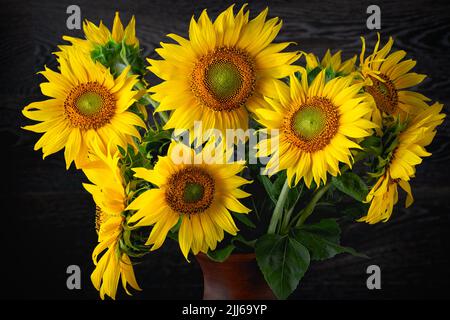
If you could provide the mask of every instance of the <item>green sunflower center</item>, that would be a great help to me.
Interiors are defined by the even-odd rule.
[[[199,58],[194,67],[192,72],[191,85],[191,89],[200,104],[214,111],[231,111],[236,110],[242,107],[252,95],[255,89],[256,81],[256,74],[254,68],[254,61],[247,53],[236,48],[222,47],[215,50]]]
[[[184,201],[188,203],[196,202],[202,199],[204,194],[204,186],[198,183],[186,183],[183,196]]]
[[[389,91],[386,85],[385,84],[380,82],[378,85],[378,90],[379,90],[381,94],[387,96],[385,95],[389,94]]]
[[[167,203],[174,211],[180,214],[195,214],[202,213],[210,207],[214,198],[215,186],[215,182],[211,175],[203,169],[195,166],[188,166],[175,173],[169,178],[165,195]]]
[[[239,71],[234,64],[226,62],[216,62],[211,65],[207,71],[206,78],[207,83],[210,89],[219,100],[226,100],[230,98],[236,94],[242,85],[242,79]]]
[[[85,82],[87,83],[82,83],[72,88],[66,97],[64,104],[65,115],[74,127],[77,127],[83,130],[96,129],[100,128],[109,123],[115,114],[116,108],[116,99],[111,91],[97,82]]]
[[[83,94],[76,100],[76,105],[79,111],[84,115],[89,116],[93,115],[97,113],[101,110],[103,102],[102,98],[98,93],[92,92],[87,92]]]
[[[319,135],[325,128],[326,124],[326,115],[324,111],[319,108],[312,106],[308,106],[303,108],[296,113],[293,120],[293,126],[296,132],[302,137],[307,140],[313,139]]]
[[[339,114],[337,108],[328,98],[315,96],[310,98],[301,105],[293,107],[292,111],[286,114],[282,130],[283,130],[286,139],[294,146],[304,152],[312,153],[323,149],[330,144],[331,139],[335,136],[338,131],[340,125],[339,120]]]

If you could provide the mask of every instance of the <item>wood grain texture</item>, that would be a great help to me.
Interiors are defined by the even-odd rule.
[[[66,9],[73,1],[53,1],[40,2],[2,1],[0,13],[0,64],[2,68],[0,83],[0,131],[4,164],[0,200],[4,217],[0,240],[7,253],[2,255],[1,272],[4,276],[2,297],[76,299],[98,297],[88,278],[93,268],[90,257],[96,239],[93,223],[93,202],[80,186],[84,176],[72,169],[66,173],[61,153],[42,160],[41,154],[33,151],[33,145],[39,136],[19,129],[27,122],[19,111],[29,102],[44,99],[39,90],[40,75],[35,74],[45,66],[54,67],[56,63],[53,54],[63,35],[81,36],[81,31],[66,30]],[[439,129],[438,134],[430,149],[435,154],[418,167],[417,176],[412,183],[417,202],[409,209],[398,208],[389,223],[372,226],[357,224],[344,224],[343,243],[354,247],[370,256],[368,260],[343,255],[329,261],[313,264],[292,299],[335,299],[448,298],[447,290],[450,285],[450,271],[448,231],[450,227],[450,193],[449,146],[450,128],[447,120]],[[448,1],[417,1],[395,0],[376,2],[382,9],[382,34],[385,39],[391,34],[396,40],[395,47],[407,50],[408,56],[418,60],[416,71],[430,76],[419,88],[426,95],[445,104],[446,113],[450,104],[450,59],[450,6]],[[269,5],[271,16],[282,17],[284,24],[277,41],[296,41],[298,49],[322,55],[327,49],[342,50],[345,57],[350,57],[360,51],[359,36],[365,35],[373,45],[377,33],[366,29],[366,8],[372,1],[327,1],[318,2],[308,1],[254,1],[248,6],[254,14]],[[134,14],[137,20],[137,33],[145,55],[156,58],[155,50],[168,33],[177,33],[186,37],[190,16],[198,16],[203,8],[208,8],[209,16],[215,16],[232,2],[214,1],[120,1],[116,2],[77,0],[84,18],[97,22],[101,19],[110,26],[115,12],[119,10],[126,21]],[[164,248],[146,257],[135,269],[144,292],[135,294],[131,299],[200,299],[202,294],[202,277],[196,261],[187,264],[174,243],[168,242]],[[71,264],[80,265],[83,273],[82,291],[66,290],[66,267]],[[366,287],[366,266],[376,264],[382,268],[382,291],[369,291]],[[149,76],[150,83],[157,83],[158,78]]]

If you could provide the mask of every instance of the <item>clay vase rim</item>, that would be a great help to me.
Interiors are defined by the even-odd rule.
[[[211,262],[219,263],[230,262],[245,262],[249,261],[256,260],[256,255],[254,252],[250,253],[232,253],[226,260],[222,262],[218,262],[211,259],[207,256],[207,254],[201,252],[195,256],[197,259],[206,260],[206,259]]]

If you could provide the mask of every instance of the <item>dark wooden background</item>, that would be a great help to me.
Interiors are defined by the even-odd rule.
[[[186,34],[191,15],[198,15],[204,7],[213,17],[230,3],[217,1],[104,1],[35,1],[31,3],[20,1],[2,2],[0,13],[0,87],[1,185],[0,255],[1,293],[2,298],[61,299],[98,298],[89,280],[93,267],[90,256],[96,242],[93,201],[81,187],[82,175],[74,170],[66,172],[61,152],[43,161],[40,153],[32,151],[38,136],[20,129],[27,122],[19,111],[29,102],[43,99],[38,86],[43,77],[35,74],[45,66],[55,67],[53,52],[63,35],[80,36],[80,32],[66,29],[66,6],[77,3],[81,8],[83,17],[96,22],[102,19],[109,27],[117,9],[127,21],[134,14],[137,20],[137,33],[146,56],[156,57],[154,50],[168,33]],[[439,129],[438,135],[430,149],[434,155],[417,168],[417,178],[412,182],[416,203],[408,211],[399,207],[390,223],[374,225],[352,224],[345,227],[343,242],[373,257],[369,260],[343,255],[330,261],[313,264],[292,299],[363,299],[448,298],[450,285],[449,232],[450,228],[449,141],[450,129],[447,121]],[[268,4],[271,16],[279,16],[285,22],[277,41],[296,41],[300,49],[322,55],[327,48],[344,50],[344,56],[348,57],[360,51],[360,35],[368,36],[372,45],[376,33],[366,29],[366,7],[375,2],[382,10],[382,34],[395,36],[396,48],[406,49],[411,57],[418,60],[417,71],[430,75],[420,88],[428,96],[449,105],[450,39],[450,6],[448,0],[434,1],[397,0],[391,1],[336,1],[255,1],[248,5],[254,15]],[[161,250],[148,256],[136,268],[137,277],[144,291],[134,295],[133,299],[200,299],[202,291],[202,280],[199,268],[195,261],[187,265],[175,244],[170,243]],[[371,264],[378,264],[382,271],[382,291],[369,291],[366,287],[366,267]],[[82,268],[82,290],[69,291],[66,287],[66,267],[73,263]],[[157,79],[149,78],[154,84]]]

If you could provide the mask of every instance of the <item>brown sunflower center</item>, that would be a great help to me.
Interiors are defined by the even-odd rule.
[[[256,78],[253,60],[244,52],[234,48],[223,47],[217,49],[213,52],[203,56],[197,62],[192,73],[191,88],[198,101],[203,105],[215,111],[231,111],[242,107],[253,93],[255,86]]]
[[[388,114],[393,114],[397,110],[398,104],[398,94],[394,84],[389,78],[383,74],[380,74],[379,77],[385,81],[383,82],[373,77],[371,77],[373,84],[372,86],[367,86],[366,91],[374,98],[377,108],[382,111]]]
[[[329,99],[320,97],[309,98],[307,102],[295,108],[285,117],[282,130],[286,138],[291,144],[305,152],[311,153],[325,148],[336,134],[339,128],[339,115],[336,108]]]
[[[176,212],[180,214],[195,214],[203,212],[209,208],[214,198],[215,183],[212,177],[204,170],[200,168],[191,166],[182,169],[174,174],[169,178],[168,185],[165,194],[166,200],[169,206]]]
[[[114,95],[102,85],[96,82],[89,82],[80,84],[72,89],[67,96],[64,102],[65,114],[73,126],[86,130],[99,128],[110,122],[111,118],[114,116],[116,108],[116,101]]]

